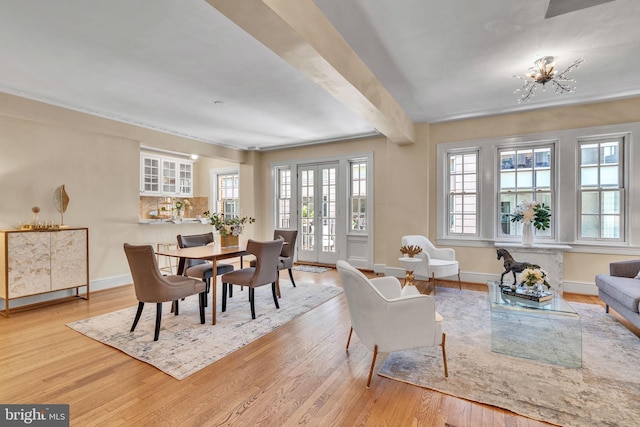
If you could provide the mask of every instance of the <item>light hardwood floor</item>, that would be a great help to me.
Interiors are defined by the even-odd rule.
[[[372,354],[356,339],[352,340],[349,353],[344,350],[350,325],[344,295],[337,297],[182,381],[176,380],[153,367],[86,337],[66,327],[65,323],[136,305],[133,286],[125,286],[92,294],[90,302],[81,300],[52,305],[14,314],[9,318],[0,318],[0,403],[69,403],[72,426],[212,426],[223,425],[246,426],[260,425],[373,426],[539,426],[548,425],[495,408],[478,404],[377,376],[373,378],[371,389],[364,388]],[[339,286],[337,271],[333,270],[322,274],[293,272],[298,279]],[[598,297],[576,296],[567,298],[574,301],[600,303]],[[466,284],[465,288],[482,289],[479,285]]]

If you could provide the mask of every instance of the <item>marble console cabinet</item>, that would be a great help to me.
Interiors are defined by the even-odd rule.
[[[65,229],[21,230],[8,230],[0,231],[0,296],[5,302],[3,314],[8,317],[11,308],[10,301],[15,299],[68,289],[75,289],[75,297],[89,298],[88,239],[88,228],[67,228]],[[82,296],[79,291],[83,286],[87,289]]]
[[[507,249],[516,261],[522,262],[524,261],[539,265],[546,272],[549,283],[556,292],[561,295],[563,294],[563,262],[564,252],[572,249],[571,246],[558,244],[534,244],[528,247],[519,244],[505,243],[496,243],[495,247]],[[510,283],[514,280],[512,274],[508,273],[504,278],[505,283]]]

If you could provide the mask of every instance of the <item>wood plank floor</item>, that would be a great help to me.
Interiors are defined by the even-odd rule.
[[[247,426],[251,425],[378,426],[539,426],[548,425],[501,410],[380,377],[374,376],[371,389],[365,388],[371,354],[355,337],[347,354],[345,346],[350,324],[344,295],[339,296],[184,380],[179,381],[144,363],[86,337],[66,327],[66,323],[138,304],[131,285],[93,293],[89,302],[82,300],[67,302],[13,314],[10,318],[0,318],[0,403],[38,404],[69,403],[72,426]],[[298,279],[339,286],[337,271],[333,270],[322,274],[293,272]],[[574,295],[566,298],[575,301],[601,304],[598,298]],[[466,284],[465,288],[482,289],[480,285]]]

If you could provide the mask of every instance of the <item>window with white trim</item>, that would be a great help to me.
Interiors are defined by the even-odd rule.
[[[350,179],[351,183],[350,194],[350,207],[351,211],[350,222],[350,231],[355,232],[366,232],[367,228],[366,220],[367,212],[367,163],[365,159],[361,161],[350,161]]]
[[[478,151],[463,153],[448,153],[448,177],[447,181],[448,187],[447,191],[448,197],[448,209],[447,213],[448,219],[448,235],[476,235],[478,230]]]
[[[291,168],[277,168],[277,204],[278,202],[277,211],[277,229],[287,229],[291,228],[291,201],[292,193]]]
[[[225,218],[233,218],[238,216],[239,212],[239,174],[235,173],[231,174],[219,174],[217,177],[218,212],[223,214]]]
[[[522,201],[537,201],[550,207],[552,213],[554,209],[554,195],[553,172],[554,144],[544,144],[540,145],[498,148],[498,190],[499,194],[498,201],[498,209],[500,221],[497,236],[515,236],[522,235],[522,223],[511,223],[511,214]],[[545,230],[534,229],[535,236],[551,236],[552,227]]]
[[[624,239],[624,204],[623,145],[624,141],[623,137],[579,141],[579,194],[578,213],[579,217],[578,238],[584,240],[618,241]]]

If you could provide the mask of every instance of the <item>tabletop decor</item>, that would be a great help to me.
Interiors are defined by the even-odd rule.
[[[408,245],[410,246],[405,245],[400,248],[400,252],[405,255],[406,255],[411,258],[412,258],[417,254],[422,252],[422,248],[420,246],[416,245]]]
[[[519,222],[523,224],[523,234],[522,241],[524,246],[531,246],[533,243],[533,227],[539,230],[545,230],[549,228],[551,215],[549,206],[538,201],[531,201],[523,200],[516,208],[513,214],[510,214],[512,223]]]
[[[191,206],[191,202],[187,199],[182,199],[184,200],[176,200],[175,203],[176,215],[179,219],[182,215],[182,209],[188,210]]]
[[[245,216],[241,217],[236,216],[232,217],[226,217],[224,214],[220,213],[206,211],[204,215],[209,218],[210,222],[214,227],[216,231],[220,234],[220,239],[221,247],[225,248],[228,247],[238,247],[238,237],[243,231],[245,224],[251,224],[255,222],[254,218]]]
[[[63,184],[56,189],[54,193],[54,203],[56,208],[61,215],[61,219],[60,228],[68,228],[64,224],[64,214],[66,211],[70,200],[68,195],[65,189],[65,185]]]

